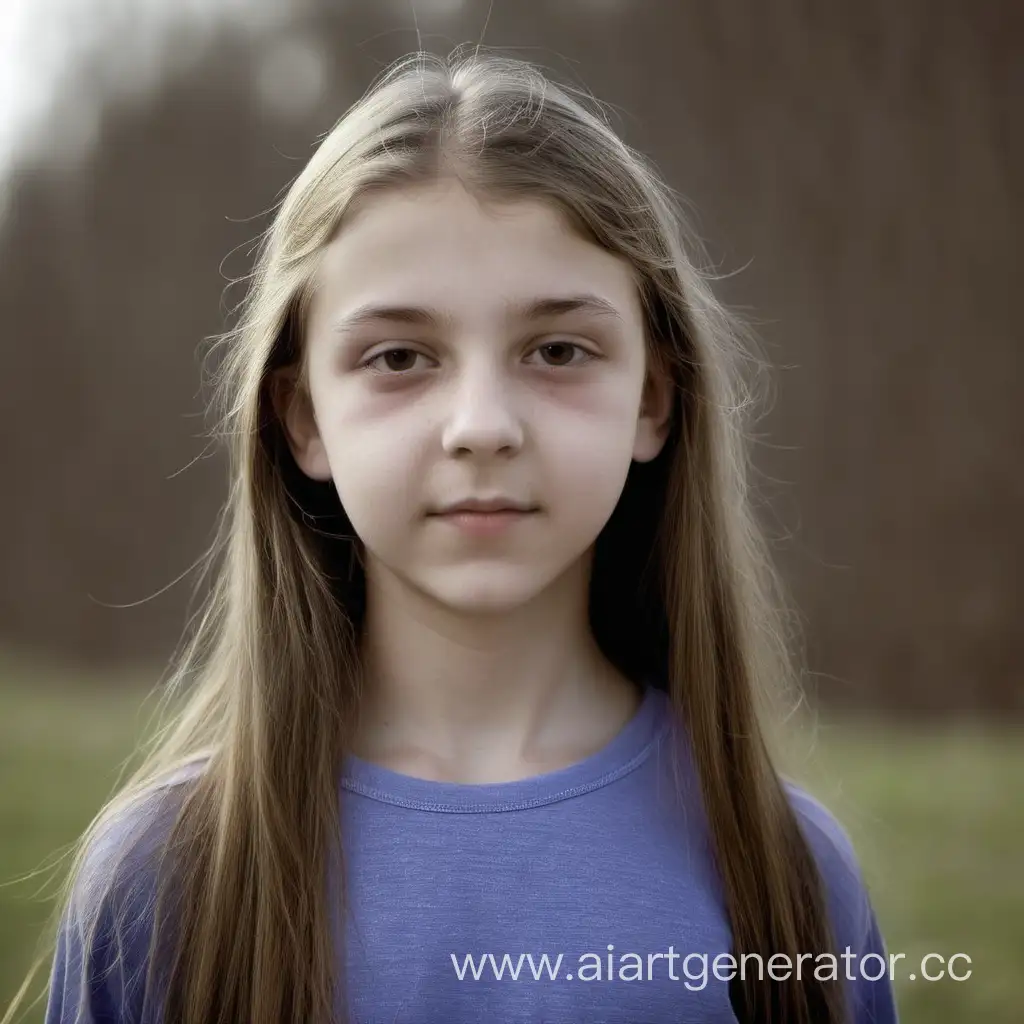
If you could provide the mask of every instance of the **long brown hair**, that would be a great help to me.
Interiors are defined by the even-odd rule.
[[[607,657],[630,677],[656,680],[688,729],[736,953],[785,954],[834,950],[822,881],[775,767],[770,743],[773,694],[793,692],[795,673],[778,581],[748,493],[750,424],[763,364],[750,337],[713,297],[699,246],[686,226],[678,200],[645,159],[617,137],[598,103],[520,60],[458,50],[447,59],[416,53],[393,64],[326,136],[285,196],[263,241],[237,326],[216,340],[215,413],[230,459],[230,492],[206,566],[213,584],[175,667],[164,705],[174,710],[122,792],[99,815],[80,843],[64,897],[82,904],[83,936],[91,936],[101,895],[82,902],[83,879],[97,876],[90,852],[108,828],[160,788],[176,796],[160,891],[150,970],[161,964],[166,1020],[186,1023],[330,1021],[335,998],[344,1000],[337,945],[329,930],[326,876],[343,868],[337,777],[361,696],[359,648],[365,585],[353,532],[332,485],[311,482],[293,465],[272,400],[273,371],[294,365],[303,387],[303,328],[318,261],[353,200],[365,193],[454,173],[481,196],[541,198],[558,207],[585,238],[630,261],[639,284],[651,356],[675,382],[675,409],[669,440],[657,460],[632,466],[620,502],[596,544],[591,595],[592,631]],[[845,1007],[839,981],[747,979],[732,992],[742,1020],[842,1024]],[[200,760],[203,768],[172,785],[174,773]]]

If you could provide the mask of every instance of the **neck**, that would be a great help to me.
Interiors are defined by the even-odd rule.
[[[636,710],[640,691],[604,659],[590,631],[588,616],[589,558],[575,564],[529,603],[498,613],[473,615],[457,612],[406,585],[373,560],[367,563],[367,607],[362,652],[366,681],[353,753],[420,776],[494,781],[552,770],[586,757],[610,740]]]

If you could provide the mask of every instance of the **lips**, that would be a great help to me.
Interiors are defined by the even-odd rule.
[[[465,499],[448,505],[430,514],[437,515],[451,515],[461,513],[510,513],[514,512],[523,513],[537,511],[537,506],[528,503],[506,498],[492,498],[488,499]]]

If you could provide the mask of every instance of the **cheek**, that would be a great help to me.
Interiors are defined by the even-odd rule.
[[[605,517],[610,514],[624,486],[632,458],[632,433],[593,430],[585,437],[577,435],[565,437],[549,445],[549,471],[553,474],[550,478],[562,508],[573,511],[575,517],[585,519]]]
[[[402,417],[380,418],[370,421],[338,418],[322,430],[332,476],[341,501],[357,532],[365,539],[364,532],[387,528],[400,519],[404,522],[423,499],[422,472],[427,461],[424,457],[425,442],[423,429]]]
[[[626,388],[619,387],[609,394],[582,394],[578,400],[569,404],[561,403],[545,425],[538,443],[545,456],[547,481],[555,490],[563,507],[574,510],[574,518],[599,520],[609,516],[624,486],[631,462],[636,433],[637,407]]]

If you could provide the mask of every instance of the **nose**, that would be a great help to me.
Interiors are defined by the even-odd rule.
[[[453,395],[443,431],[442,442],[445,452],[450,455],[469,453],[478,455],[515,454],[523,445],[523,426],[515,405],[515,396],[511,383],[502,377],[493,367],[478,366],[467,369],[453,386]]]

